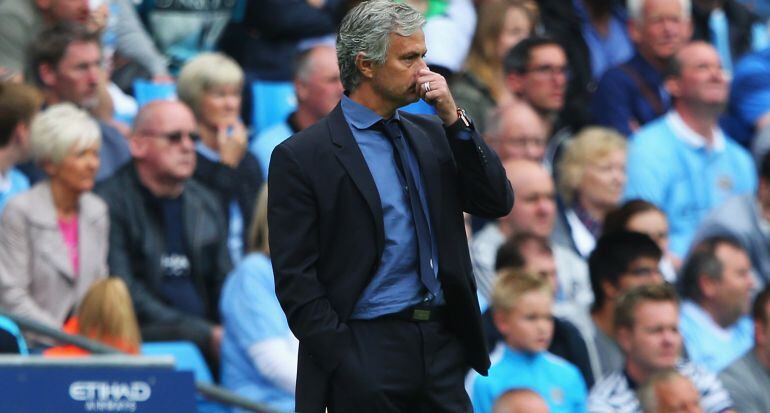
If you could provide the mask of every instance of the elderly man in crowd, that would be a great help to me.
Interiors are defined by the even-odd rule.
[[[732,400],[716,376],[704,368],[689,362],[679,362],[682,346],[682,340],[678,330],[679,318],[679,300],[672,286],[665,284],[640,286],[630,291],[620,299],[616,307],[614,320],[616,339],[625,356],[623,369],[618,370],[596,383],[589,394],[588,413],[641,413],[641,406],[634,390],[655,374],[673,368],[693,382],[699,393],[706,413],[734,413]]]
[[[527,159],[538,163],[543,162],[547,140],[547,127],[534,109],[524,102],[514,101],[496,108],[490,115],[487,121],[487,129],[485,133],[485,138],[500,157],[502,162],[514,159]]]
[[[628,153],[626,199],[641,198],[654,204],[666,213],[670,226],[670,243],[672,253],[679,257],[684,257],[698,226],[708,213],[734,195],[754,193],[756,186],[756,171],[750,155],[719,128],[718,121],[728,98],[728,85],[716,51],[711,45],[703,42],[693,42],[682,48],[672,59],[666,86],[674,100],[674,108],[665,116],[647,125],[634,135]]]
[[[187,340],[194,342],[202,351],[209,361],[217,361],[222,334],[218,313],[218,301],[222,283],[231,266],[227,248],[225,215],[216,196],[191,178],[196,164],[194,136],[195,119],[191,110],[181,102],[155,101],[142,108],[138,115],[129,141],[133,160],[97,188],[97,192],[108,203],[111,223],[108,262],[110,273],[122,277],[129,287],[136,310],[143,338],[148,341]]]
[[[754,326],[754,345],[744,356],[734,362],[721,372],[719,376],[725,387],[729,391],[735,402],[736,411],[743,413],[762,413],[770,411],[770,362],[770,286],[766,288],[756,296],[752,309],[752,314]]]
[[[507,161],[504,166],[509,180],[517,192],[517,201],[510,214],[494,222],[487,223],[474,237],[471,243],[471,254],[480,297],[488,299],[496,274],[494,269],[496,256],[499,247],[514,234],[527,232],[546,238],[550,236],[554,226],[556,209],[554,183],[547,170],[541,164],[525,159]],[[583,310],[562,314],[580,327],[586,326],[588,307],[593,299],[591,293],[587,267],[584,261],[569,249],[552,243],[553,255],[556,261],[559,295],[557,306],[563,301]]]
[[[673,369],[654,374],[638,391],[641,408],[644,413],[703,413],[700,402],[700,396],[697,389],[690,379]]]
[[[690,18],[691,0],[629,0],[628,5],[629,19],[628,30],[637,52],[629,61],[607,71],[601,79],[591,102],[591,111],[597,123],[606,126],[613,127],[626,136],[630,135],[643,125],[665,114],[671,106],[671,97],[664,87],[664,73],[670,60],[690,39],[692,32]]]
[[[272,152],[276,146],[292,135],[314,124],[329,113],[338,103],[343,93],[336,53],[334,48],[324,44],[320,44],[301,53],[298,58],[294,76],[294,84],[298,107],[290,114],[285,121],[267,129],[259,134],[251,144],[249,149],[260,162],[264,177],[268,177],[268,169]]]

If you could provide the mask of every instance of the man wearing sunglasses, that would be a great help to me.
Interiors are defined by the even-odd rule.
[[[97,192],[108,203],[111,219],[108,263],[111,274],[122,277],[129,287],[138,317],[143,339],[147,341],[191,340],[199,347],[211,366],[216,366],[222,333],[217,314],[219,292],[224,278],[231,266],[226,242],[227,234],[225,216],[217,199],[211,192],[191,178],[196,164],[195,141],[195,121],[191,110],[181,102],[155,101],[142,108],[137,117],[129,142],[133,160],[96,188]]]

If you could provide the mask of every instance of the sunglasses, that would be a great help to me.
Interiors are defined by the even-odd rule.
[[[178,130],[166,133],[150,132],[143,133],[148,136],[154,137],[158,137],[163,138],[173,144],[177,144],[181,142],[184,137],[187,136],[194,142],[199,140],[199,135],[195,132],[190,132]]]

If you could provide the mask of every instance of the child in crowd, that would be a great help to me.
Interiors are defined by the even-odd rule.
[[[76,316],[71,317],[65,324],[63,330],[70,334],[77,334],[108,345],[129,354],[140,354],[141,338],[137,320],[129,291],[124,281],[117,277],[101,278],[92,284],[78,309]],[[83,356],[91,353],[74,345],[63,345],[45,350],[44,355],[54,357]]]
[[[546,351],[550,343],[553,332],[553,294],[547,280],[516,271],[500,273],[490,298],[495,309],[494,318],[495,324],[505,339],[507,346],[503,347],[502,354],[493,354],[493,363],[487,377],[477,376],[471,386],[472,404],[476,413],[491,413],[494,401],[507,390],[514,388],[528,388],[540,394],[546,401],[552,413],[583,413],[586,408],[586,385],[577,368],[566,361]]]

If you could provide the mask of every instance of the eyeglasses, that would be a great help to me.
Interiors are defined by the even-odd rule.
[[[568,66],[541,65],[526,69],[524,73],[533,73],[536,75],[546,77],[544,76],[548,76],[555,77],[561,75],[568,79],[571,77],[571,72]]]
[[[188,137],[194,142],[199,140],[200,136],[196,132],[192,132],[177,130],[178,131],[166,132],[168,133],[152,132],[147,131],[142,134],[153,137],[158,137],[166,139],[169,143],[176,144],[180,143],[184,137]]]
[[[529,147],[527,146],[539,148],[547,146],[545,139],[535,138],[515,138],[511,139],[503,140],[503,143],[515,147],[520,148]]]
[[[626,273],[636,277],[647,277],[655,275],[661,275],[660,271],[658,267],[638,267],[629,269]]]

